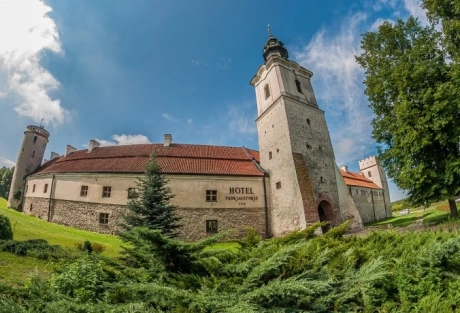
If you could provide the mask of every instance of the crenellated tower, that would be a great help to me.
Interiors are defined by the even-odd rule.
[[[20,209],[21,201],[24,191],[24,178],[28,175],[32,173],[42,164],[45,151],[50,133],[41,126],[29,125],[24,133],[24,135],[17,159],[11,185],[8,200],[8,207],[16,209]]]
[[[340,211],[341,206],[338,185],[335,158],[324,113],[318,106],[310,80],[313,73],[288,58],[289,54],[283,43],[270,33],[263,52],[264,61],[250,83],[255,88],[258,114],[257,123],[261,166],[270,174],[271,204],[270,220],[272,235],[279,236],[318,221],[328,221],[334,225],[343,220]]]

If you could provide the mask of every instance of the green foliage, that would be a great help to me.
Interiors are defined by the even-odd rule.
[[[261,236],[256,229],[250,227],[246,227],[246,237],[238,242],[243,247],[254,247],[262,241],[262,237]]]
[[[407,190],[412,205],[428,207],[430,203],[446,199],[452,200],[460,191],[460,152],[459,148],[460,128],[460,89],[458,88],[460,81],[459,59],[448,53],[454,51],[450,41],[454,37],[446,37],[454,34],[449,29],[437,28],[432,24],[423,28],[416,19],[411,17],[406,21],[399,20],[395,23],[384,22],[376,31],[363,34],[361,45],[363,53],[355,59],[365,70],[365,91],[375,116],[373,120],[373,136],[380,145],[379,157],[388,174],[401,189]],[[437,4],[444,3],[440,7],[458,10],[458,5],[452,5],[450,1],[426,0],[426,4],[432,17],[442,15],[443,9],[436,8]],[[457,217],[457,207],[451,204],[451,215]],[[458,22],[458,14],[450,17]]]
[[[145,176],[137,178],[137,185],[139,189],[138,194],[128,203],[127,207],[131,213],[124,217],[125,221],[124,227],[129,230],[134,227],[145,227],[151,229],[158,229],[164,234],[174,237],[177,236],[180,218],[176,214],[177,207],[169,203],[174,196],[167,185],[168,181],[161,172],[161,168],[156,160],[156,154],[152,153],[150,160],[146,167]]]
[[[317,236],[313,233],[322,224],[317,224],[282,238],[275,238],[250,245],[244,245],[239,249],[204,249],[222,238],[216,237],[195,243],[186,243],[164,235],[160,231],[134,227],[129,233],[133,246],[124,253],[122,260],[107,259],[95,254],[84,254],[79,260],[65,265],[49,279],[33,277],[24,288],[0,288],[0,312],[194,312],[263,312],[267,313],[284,312],[450,312],[458,310],[460,303],[460,235],[458,231],[401,233],[393,232],[372,232],[366,236],[342,236],[349,225],[344,224],[330,230],[327,235]]]
[[[72,255],[70,254],[60,246],[53,245],[49,245],[46,240],[40,239],[33,239],[31,240],[22,241],[8,240],[0,240],[0,251],[13,253],[19,256],[28,256],[43,260],[60,260],[65,259],[72,258]]]
[[[103,252],[105,250],[105,246],[99,243],[94,242],[92,243],[89,241],[87,240],[83,242],[79,242],[75,243],[75,246],[78,250],[83,251],[89,253],[95,253],[99,254]]]
[[[0,170],[0,197],[7,199],[9,195],[10,187],[14,171],[14,167],[10,168],[5,167],[1,167]]]
[[[6,216],[0,214],[0,240],[12,240],[13,238],[13,233],[10,221]]]

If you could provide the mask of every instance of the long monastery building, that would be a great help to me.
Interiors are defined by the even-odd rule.
[[[283,235],[318,221],[327,221],[333,226],[351,218],[351,228],[360,228],[366,223],[391,216],[389,192],[385,173],[375,156],[359,161],[360,173],[351,173],[345,165],[340,169],[336,166],[334,153],[323,112],[318,106],[310,81],[312,73],[291,60],[282,42],[271,34],[264,48],[264,61],[251,81],[256,93],[258,116],[256,120],[260,151],[240,147],[182,144],[173,142],[171,134],[165,134],[164,143],[101,147],[97,141],[91,139],[88,149],[78,150],[68,145],[65,153],[62,157],[52,151],[50,161],[42,162],[50,134],[41,126],[28,126],[25,132],[17,161],[8,201],[8,206],[48,221],[105,233],[113,233],[118,230],[128,202],[136,189],[136,179],[142,175],[152,152],[156,152],[158,161],[174,196],[171,202],[179,207],[178,213],[182,218],[181,236],[188,240],[195,240],[220,231],[231,231],[234,237],[243,236],[247,226],[257,229],[264,237]]]

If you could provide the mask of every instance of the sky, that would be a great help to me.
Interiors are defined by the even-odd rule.
[[[92,138],[104,145],[162,142],[165,133],[172,133],[173,142],[180,143],[243,146],[258,150],[255,93],[249,82],[263,62],[263,46],[268,38],[267,24],[275,36],[284,42],[292,59],[313,72],[312,83],[319,106],[324,110],[338,166],[347,165],[351,171],[358,171],[358,161],[376,153],[376,144],[372,137],[371,121],[373,116],[364,93],[364,72],[355,61],[355,55],[359,55],[361,34],[368,31],[375,31],[384,20],[393,21],[413,15],[426,24],[426,17],[417,0],[264,0],[172,0],[168,1],[146,0],[67,0],[0,0],[0,166],[14,166],[26,125],[42,123],[51,134],[45,158],[53,151],[63,155],[67,144],[84,150]],[[390,183],[391,200],[401,199],[404,193]]]

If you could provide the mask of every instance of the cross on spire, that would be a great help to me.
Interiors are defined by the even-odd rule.
[[[269,34],[269,36],[273,36],[271,32],[270,25],[269,23],[267,26],[267,30]]]

